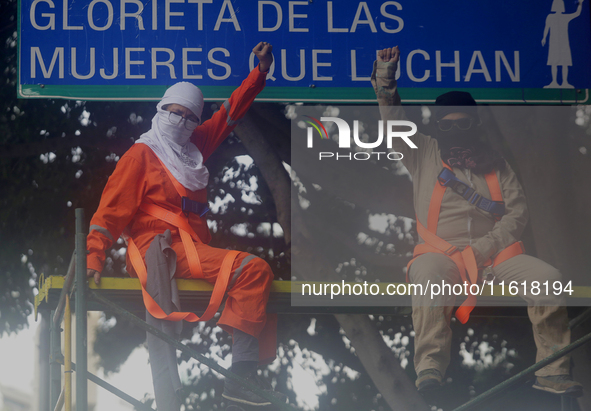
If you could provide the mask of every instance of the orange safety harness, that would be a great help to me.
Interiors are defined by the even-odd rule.
[[[462,281],[469,286],[478,282],[478,268],[472,247],[468,246],[462,251],[436,235],[441,206],[446,187],[438,181],[435,185],[432,195],[428,212],[427,227],[423,226],[417,217],[417,229],[419,236],[426,242],[415,246],[412,259],[407,266],[407,282],[410,267],[417,257],[423,254],[431,252],[445,254],[454,261],[458,268]],[[493,260],[489,259],[484,263],[484,267],[493,267],[515,256],[525,252],[522,241],[518,241],[503,249]],[[462,324],[466,323],[476,303],[476,295],[470,294],[456,311],[455,315]],[[495,170],[485,175],[486,182],[493,201],[503,202],[502,193]],[[443,163],[444,167],[454,172],[447,164]]]
[[[146,266],[139,250],[133,239],[129,236],[128,241],[129,258],[141,284],[144,302],[149,313],[156,318],[174,321],[186,320],[190,322],[207,321],[213,317],[218,310],[221,304],[230,280],[233,264],[240,251],[230,250],[223,260],[220,268],[220,272],[215,284],[209,304],[201,317],[191,312],[174,312],[167,315],[164,311],[146,290],[147,276]],[[195,278],[201,277],[202,272],[201,263],[194,242],[201,242],[198,236],[190,225],[187,217],[180,208],[175,213],[155,204],[144,202],[140,206],[141,210],[156,218],[167,222],[178,229],[187,258],[191,274]],[[175,188],[181,197],[187,197],[186,189],[177,181],[161,161],[162,166],[167,173]]]

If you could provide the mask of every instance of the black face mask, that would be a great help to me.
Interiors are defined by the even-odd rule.
[[[437,130],[435,136],[438,142],[442,160],[453,167],[466,168],[470,169],[478,174],[486,174],[494,169],[503,170],[505,166],[505,160],[484,141],[484,131],[477,127],[473,127],[467,130],[461,130],[455,127],[448,131]]]
[[[440,150],[443,152],[455,147],[468,148],[479,145],[481,143],[482,131],[474,127],[467,130],[461,130],[455,127],[448,131],[442,131],[437,129],[435,136],[438,142]]]

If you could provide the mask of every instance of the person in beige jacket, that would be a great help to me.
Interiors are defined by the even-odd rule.
[[[528,219],[526,198],[515,174],[505,160],[481,139],[482,133],[474,99],[467,92],[449,92],[437,98],[432,117],[437,123],[438,129],[433,137],[417,133],[410,138],[417,147],[413,149],[400,139],[393,139],[393,150],[403,154],[402,162],[412,176],[414,205],[419,229],[419,244],[415,250],[415,257],[407,273],[409,281],[426,286],[430,282],[456,284],[465,282],[470,264],[479,269],[492,266],[492,272],[499,281],[526,283],[530,286],[530,282],[561,281],[561,274],[552,266],[521,251],[506,253],[510,248],[515,250]],[[450,320],[456,299],[452,292],[432,298],[428,296],[412,296],[413,313],[412,317],[415,334],[415,369],[418,376],[416,384],[419,391],[426,392],[440,387],[450,360],[451,338]],[[537,349],[537,362],[569,344],[570,334],[564,297],[540,292],[538,296],[524,295],[522,286],[519,295],[526,300]],[[397,89],[395,77],[400,55],[398,47],[379,50],[371,78],[383,120],[401,120],[406,118]],[[565,356],[537,371],[534,388],[557,394],[582,396],[582,386],[569,378],[569,357]],[[465,191],[469,187],[487,201],[493,194],[488,177],[495,183],[504,204],[504,213],[491,213],[469,202],[455,189],[441,187],[442,198],[436,200],[438,177],[444,168],[451,170]],[[440,213],[435,212],[435,220],[428,215],[434,201],[441,201]],[[433,247],[433,243],[441,240],[450,250]],[[465,308],[464,317],[459,320],[466,321],[470,308]]]

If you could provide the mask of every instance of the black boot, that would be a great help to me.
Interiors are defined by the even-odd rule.
[[[267,406],[273,404],[268,400],[263,398],[256,394],[232,379],[226,378],[224,390],[222,397],[226,399],[237,403],[250,405],[253,406]],[[246,379],[249,382],[272,396],[282,402],[287,402],[287,395],[273,391],[271,385],[258,375],[256,369],[245,375],[236,374]],[[233,365],[232,370],[234,371],[236,367]]]

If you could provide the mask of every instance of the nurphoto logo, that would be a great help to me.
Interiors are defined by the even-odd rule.
[[[320,121],[310,116],[304,116],[311,120],[305,120],[311,126],[307,128],[307,148],[313,148],[314,130],[316,130],[321,139],[329,139],[327,131],[322,122],[334,122],[338,128],[338,142],[339,148],[351,148],[351,135],[353,135],[353,141],[358,147],[368,151],[359,151],[345,154],[336,152],[319,152],[319,160],[328,159],[332,159],[337,160],[341,159],[365,161],[372,159],[380,160],[383,156],[388,159],[397,161],[403,159],[403,154],[395,151],[371,151],[373,149],[381,146],[385,137],[387,149],[391,150],[393,146],[391,141],[395,138],[400,138],[412,149],[417,149],[417,146],[408,138],[416,133],[417,127],[413,122],[405,120],[387,120],[385,128],[383,119],[378,121],[378,135],[376,140],[372,142],[365,142],[360,139],[359,134],[359,120],[353,120],[353,133],[347,121],[337,117],[321,117]]]

